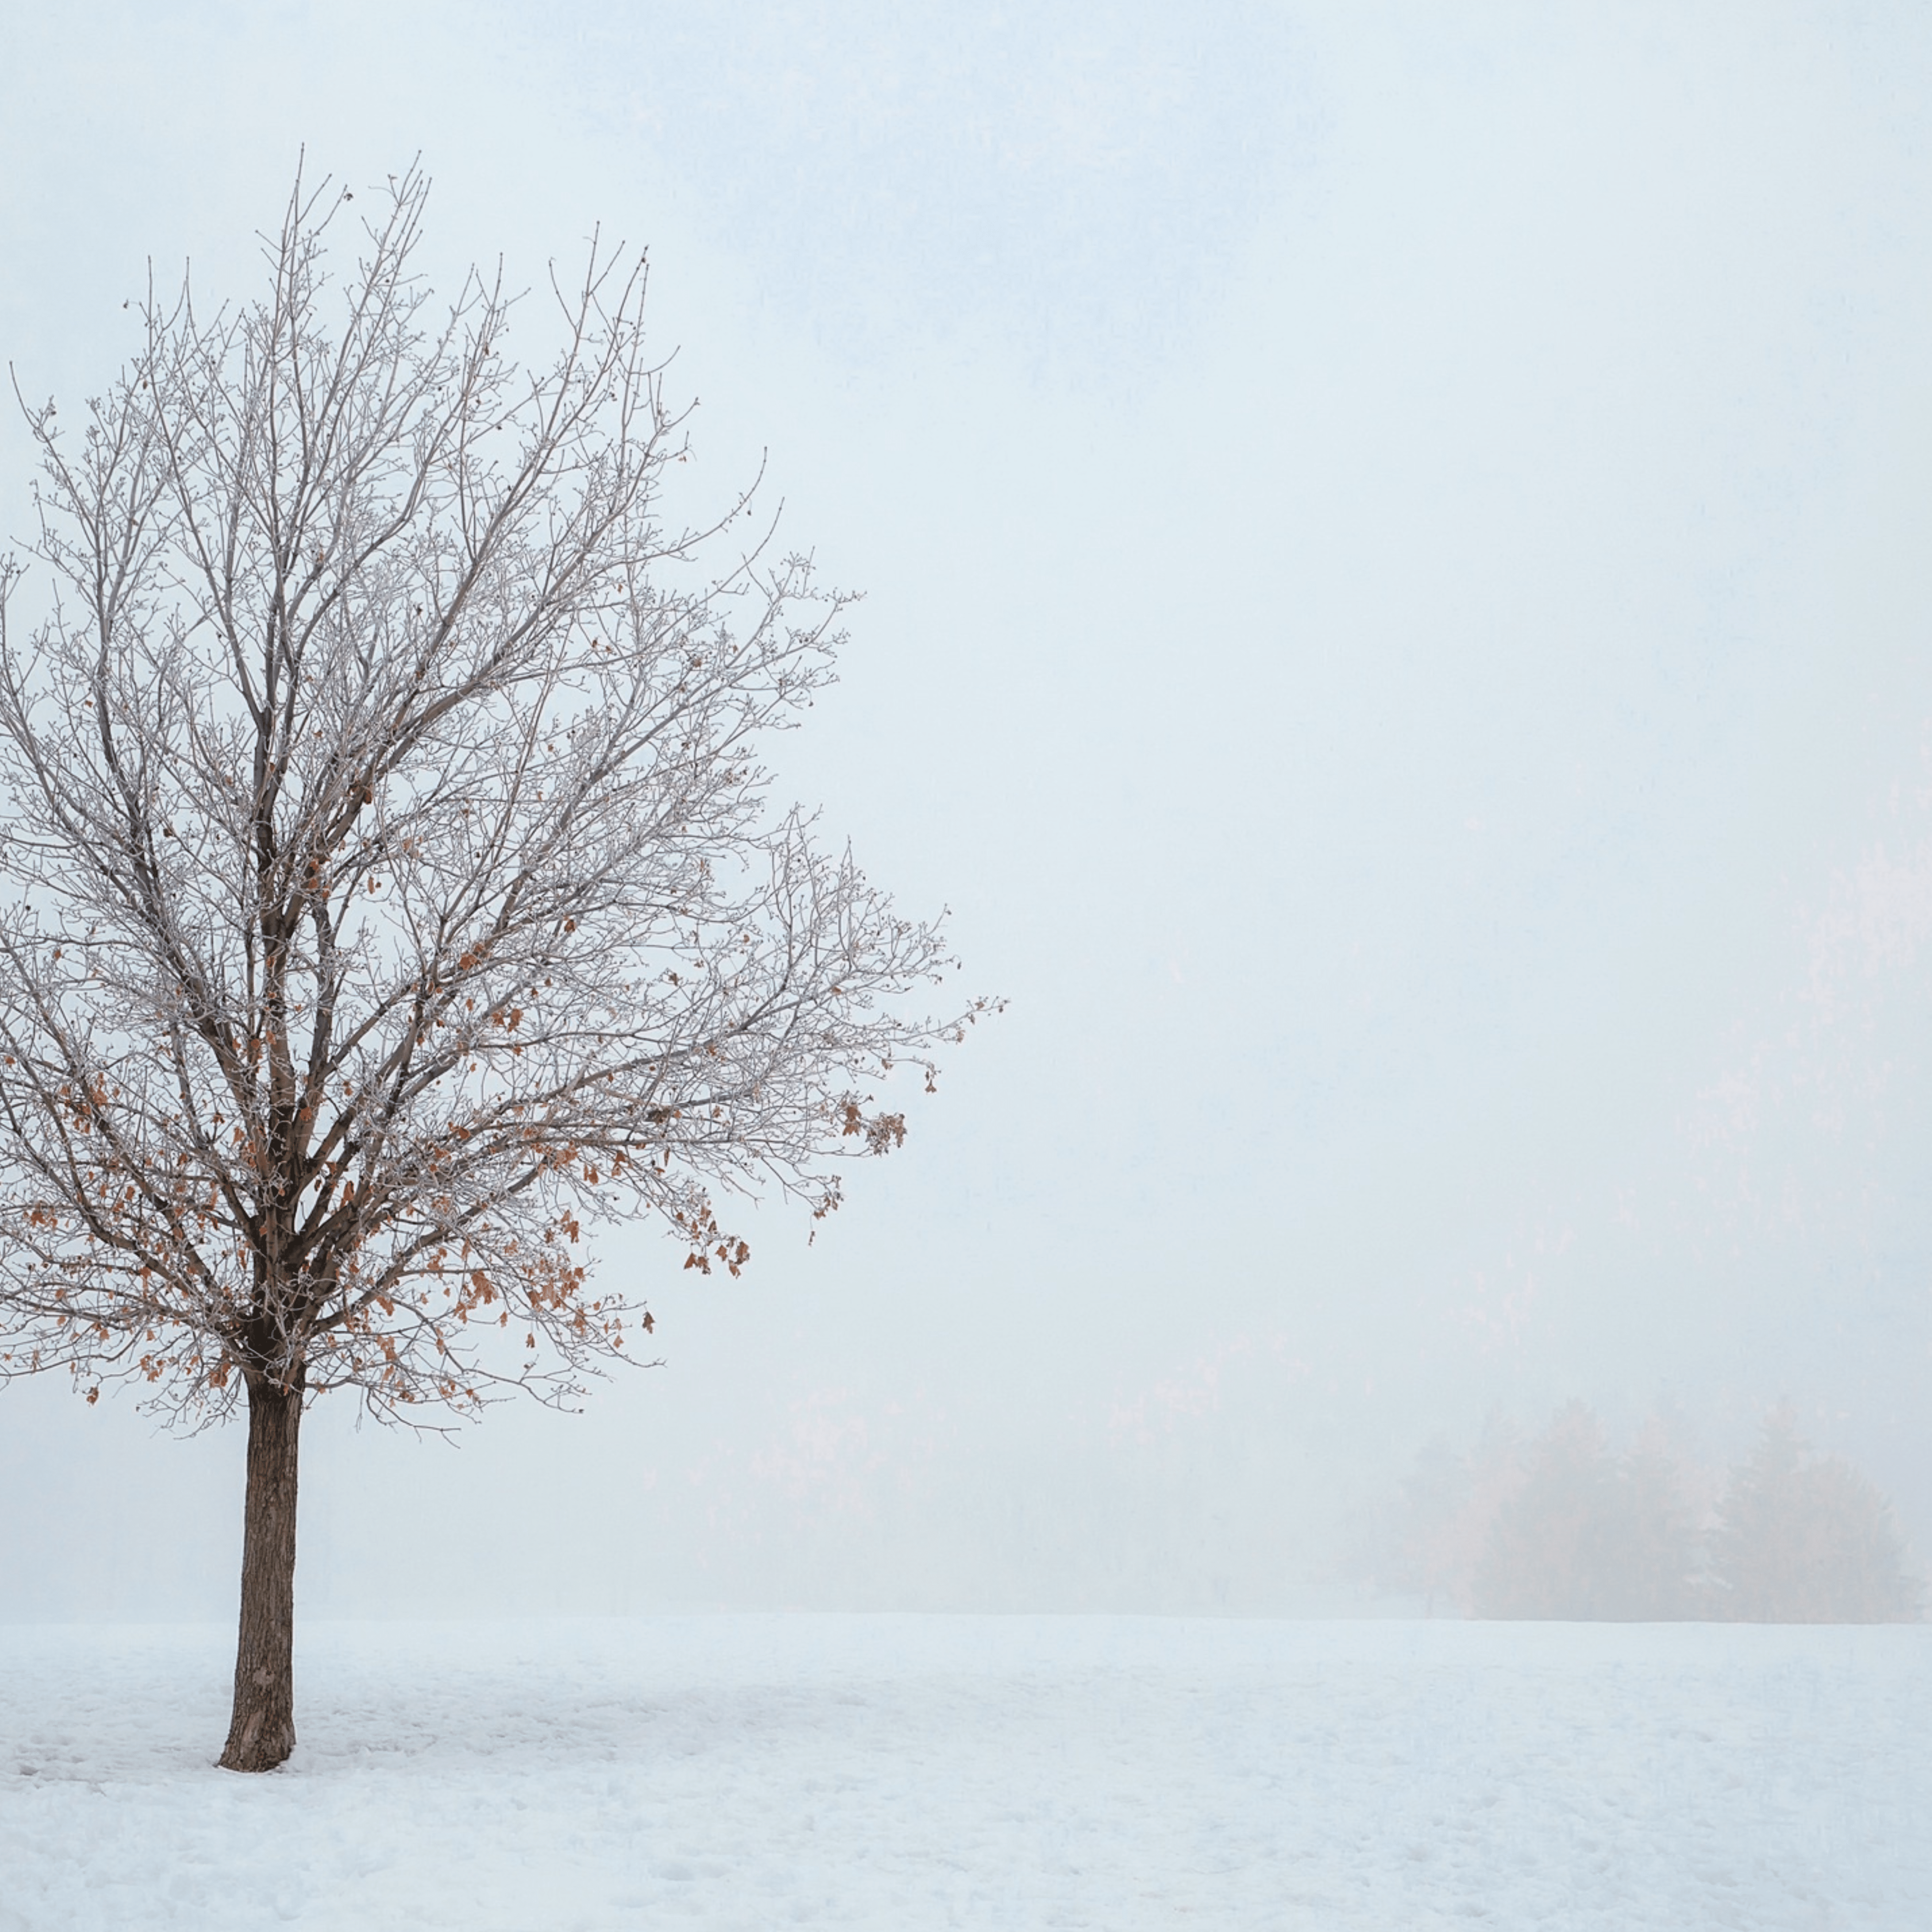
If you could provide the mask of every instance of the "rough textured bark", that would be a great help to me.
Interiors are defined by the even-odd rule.
[[[292,1652],[298,1436],[302,1402],[302,1378],[298,1370],[290,1387],[279,1386],[265,1376],[250,1379],[246,1493],[238,1636],[231,1727],[219,1765],[232,1771],[258,1772],[274,1769],[285,1760],[294,1748]]]

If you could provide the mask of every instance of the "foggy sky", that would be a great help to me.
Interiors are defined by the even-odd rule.
[[[1932,22],[1910,8],[1225,7],[1207,24],[1172,8],[622,7],[14,7],[0,25],[0,346],[26,394],[77,404],[126,356],[145,274],[246,298],[297,158],[358,187],[424,156],[439,280],[501,253],[515,283],[580,255],[592,224],[651,248],[657,333],[698,412],[694,489],[725,495],[766,463],[765,500],[832,581],[864,589],[839,688],[770,762],[912,913],[950,907],[964,989],[1007,996],[810,1247],[803,1216],[757,1212],[746,1279],[699,1281],[651,1230],[605,1242],[603,1267],[650,1287],[664,1365],[595,1388],[582,1418],[500,1408],[452,1451],[316,1411],[307,1430],[299,1602],[308,1615],[754,1604],[1275,1610],[1325,1604],[1339,1525],[1438,1427],[1466,1436],[1494,1400],[1530,1420],[1580,1394],[1622,1427],[1666,1401],[1726,1455],[1780,1395],[1894,1493],[1923,1556],[1932,1544]],[[56,1383],[0,1390],[0,1616],[227,1615],[238,1537],[242,1436],[160,1437],[122,1400],[89,1412]],[[0,531],[28,536],[26,435],[0,428]],[[550,341],[534,304],[512,344],[539,360]]]

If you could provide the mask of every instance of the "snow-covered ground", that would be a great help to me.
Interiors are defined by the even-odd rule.
[[[308,1625],[299,1640],[299,1750],[280,1774],[248,1780],[210,1768],[224,1728],[228,1633],[199,1627],[0,1628],[0,1928],[410,1928],[934,1927],[1421,1928],[1438,1925],[1912,1928],[1932,1926],[1932,1628],[1823,1629],[799,1616],[519,1624]]]

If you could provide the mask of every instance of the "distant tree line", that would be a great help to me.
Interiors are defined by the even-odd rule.
[[[1371,1522],[1358,1566],[1366,1581],[1426,1599],[1430,1612],[1499,1618],[1849,1622],[1915,1622],[1924,1614],[1924,1594],[1888,1501],[1865,1475],[1840,1456],[1814,1453],[1787,1406],[1768,1416],[1750,1453],[1718,1479],[1686,1450],[1675,1430],[1654,1418],[1619,1453],[1592,1409],[1575,1400],[1559,1408],[1540,1434],[1526,1438],[1496,1415],[1466,1451],[1440,1438],[1425,1449],[1389,1506]]]

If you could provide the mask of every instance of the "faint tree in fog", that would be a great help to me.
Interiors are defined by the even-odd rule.
[[[1476,1444],[1468,1452],[1457,1450],[1447,1437],[1438,1436],[1424,1448],[1388,1508],[1369,1514],[1354,1564],[1359,1574],[1381,1588],[1422,1598],[1428,1616],[1444,1605],[1462,1616],[1471,1612],[1477,1570],[1496,1516],[1523,1481],[1519,1434],[1500,1410],[1492,1410]]]
[[[1906,1552],[1889,1504],[1868,1478],[1840,1457],[1814,1458],[1798,1432],[1794,1412],[1785,1406],[1767,1418],[1753,1454],[1731,1470],[1712,1540],[1715,1614],[1740,1620],[1786,1622],[1915,1621],[1922,1612],[1922,1590],[1907,1567]]]
[[[1663,1430],[1653,1422],[1627,1456],[1614,1455],[1599,1418],[1584,1403],[1570,1402],[1526,1451],[1522,1484],[1496,1512],[1475,1574],[1474,1612],[1484,1617],[1623,1621],[1682,1618],[1696,1612],[1699,1539],[1679,1460]]]
[[[1581,1402],[1571,1402],[1525,1453],[1522,1485],[1502,1505],[1492,1522],[1474,1576],[1473,1603],[1477,1615],[1486,1617],[1564,1618],[1589,1615],[1613,1552],[1615,1471],[1597,1417]]]
[[[1640,1430],[1619,1466],[1617,1496],[1622,1546],[1596,1614],[1607,1619],[1644,1621],[1679,1620],[1697,1616],[1704,1589],[1705,1480],[1660,1419],[1653,1415]]]
[[[593,248],[581,280],[551,286],[563,348],[546,368],[521,372],[503,352],[513,304],[474,274],[440,316],[412,268],[426,186],[412,171],[380,196],[353,272],[331,297],[322,241],[350,196],[297,190],[267,253],[265,298],[212,316],[150,298],[135,359],[69,436],[50,405],[28,412],[42,457],[38,544],[56,592],[30,638],[8,631],[0,575],[0,773],[10,808],[0,862],[0,1294],[10,1376],[64,1364],[94,1400],[103,1377],[131,1377],[190,1420],[249,1409],[239,1645],[226,1766],[267,1768],[293,1745],[291,1660],[298,1430],[305,1401],[346,1388],[386,1420],[474,1410],[506,1388],[565,1397],[652,1322],[641,1301],[592,1281],[579,1238],[598,1222],[646,1214],[674,1231],[692,1267],[739,1269],[748,1249],[715,1214],[714,1192],[774,1187],[824,1214],[839,1198],[830,1156],[887,1150],[904,1130],[864,1090],[899,1062],[922,1070],[966,1018],[902,1016],[894,1003],[946,966],[935,928],[905,920],[798,816],[770,812],[757,742],[795,720],[830,678],[842,599],[815,590],[805,561],[719,556],[722,531],[668,521],[663,486],[685,445],[643,334],[644,269]]]

